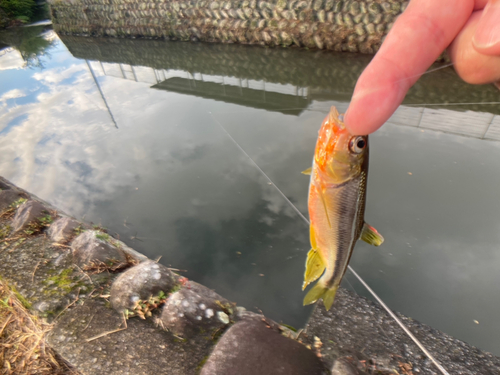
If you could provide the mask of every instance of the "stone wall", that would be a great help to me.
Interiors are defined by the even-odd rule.
[[[269,1],[245,0],[191,0],[177,1],[155,0],[50,0],[51,13],[55,31],[62,34],[122,37],[143,37],[162,38],[187,41],[191,40],[211,42],[254,44],[270,46],[295,46],[343,51],[370,53],[377,52],[382,40],[397,18],[406,8],[408,1],[395,0],[381,1],[296,0],[273,0]]]

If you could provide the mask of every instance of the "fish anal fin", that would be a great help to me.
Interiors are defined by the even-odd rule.
[[[321,276],[325,269],[325,265],[319,253],[313,248],[309,251],[306,262],[306,267],[302,289],[303,290],[312,282],[316,280]]]
[[[338,286],[336,286],[329,288],[321,284],[321,280],[308,292],[304,299],[303,304],[308,305],[316,302],[319,298],[323,298],[323,302],[327,311],[330,309],[334,301]]]
[[[303,173],[301,174],[307,175],[311,175],[312,171],[312,167],[310,167],[308,168],[300,173]]]
[[[365,222],[363,226],[360,238],[367,243],[376,246],[380,246],[384,241],[384,237],[374,228]]]

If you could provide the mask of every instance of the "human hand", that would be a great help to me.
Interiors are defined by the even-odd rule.
[[[387,36],[379,51],[358,79],[350,105],[344,117],[345,124],[352,134],[361,135],[372,133],[382,126],[402,102],[408,90],[447,47],[450,57],[459,76],[468,83],[481,84],[500,81],[500,0],[412,0],[405,11],[397,20]]]

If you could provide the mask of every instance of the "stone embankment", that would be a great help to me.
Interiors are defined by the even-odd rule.
[[[79,222],[0,177],[0,277],[15,287],[31,306],[31,310],[53,324],[46,341],[60,356],[82,374],[196,374],[209,375],[250,374],[267,375],[274,374],[301,375],[328,374],[345,375],[374,373],[385,374],[436,374],[429,360],[425,358],[385,311],[367,300],[340,289],[334,310],[327,312],[318,305],[306,328],[297,332],[241,307],[203,286],[181,276],[159,263],[149,259],[108,235],[103,229]],[[407,318],[400,316],[452,374],[492,374],[500,372],[500,359]]]
[[[392,26],[397,17],[406,9],[409,1],[393,0],[382,1],[320,0],[236,0],[190,0],[176,1],[152,0],[49,0],[55,31],[63,34],[122,37],[140,37],[161,38],[186,41],[198,41],[228,43],[255,44],[270,46],[294,46],[342,51],[358,52],[374,54],[379,48],[382,40]]]

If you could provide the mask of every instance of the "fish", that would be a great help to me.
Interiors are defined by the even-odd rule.
[[[351,135],[343,123],[343,116],[339,115],[336,108],[332,107],[320,128],[315,150],[312,167],[301,173],[310,174],[308,198],[308,206],[310,221],[310,238],[311,248],[307,256],[303,290],[311,283],[320,278],[316,284],[309,290],[304,299],[303,305],[312,304],[322,297],[325,308],[329,310],[333,304],[337,290],[345,273],[357,240],[361,239],[370,244],[380,246],[384,240],[377,230],[364,221],[365,202],[369,159],[368,135]]]

